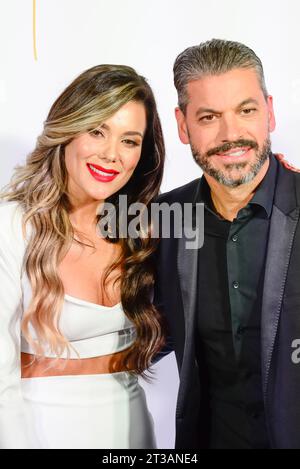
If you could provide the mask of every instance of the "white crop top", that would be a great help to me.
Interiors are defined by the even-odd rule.
[[[125,315],[120,302],[112,307],[103,306],[93,303],[65,294],[65,298],[61,313],[60,324],[60,329],[63,334],[78,353],[79,357],[71,347],[70,350],[70,358],[87,358],[110,354],[121,351],[127,348],[134,342],[136,335],[135,328]],[[21,338],[21,352],[34,353],[29,344],[22,335]],[[48,349],[45,354],[48,357],[56,357]],[[67,358],[66,350],[61,356],[61,358]],[[32,336],[35,337],[33,329],[31,329]]]

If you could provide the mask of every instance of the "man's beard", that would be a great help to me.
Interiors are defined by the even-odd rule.
[[[234,142],[224,144],[210,150],[206,154],[201,154],[191,142],[191,148],[192,154],[196,162],[201,168],[206,173],[212,177],[218,182],[228,187],[234,188],[252,181],[259,172],[268,158],[271,151],[271,142],[269,137],[267,137],[260,151],[257,143],[251,140],[247,140],[241,139]],[[218,153],[226,152],[231,149],[236,148],[240,148],[243,147],[249,147],[255,151],[256,157],[255,161],[250,166],[249,170],[244,175],[242,171],[249,163],[245,162],[225,164],[225,170],[214,168],[211,164],[210,157]],[[233,170],[238,171],[241,175],[232,178],[229,173]]]

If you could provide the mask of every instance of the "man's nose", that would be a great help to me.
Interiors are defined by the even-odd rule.
[[[219,136],[219,140],[223,142],[232,142],[242,138],[244,134],[244,130],[241,122],[237,115],[229,115],[227,116],[222,116],[220,121]]]

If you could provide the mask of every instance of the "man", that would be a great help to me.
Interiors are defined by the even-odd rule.
[[[178,95],[177,119],[179,136],[182,142],[190,145],[194,159],[203,171],[203,177],[159,197],[162,203],[204,203],[204,243],[201,249],[186,249],[186,237],[160,240],[155,301],[166,317],[179,368],[180,384],[176,414],[176,448],[300,448],[300,225],[299,221],[300,175],[286,167],[271,152],[270,133],[276,128],[272,98],[267,92],[261,61],[252,50],[240,43],[214,39],[183,51],[174,63],[174,80]]]

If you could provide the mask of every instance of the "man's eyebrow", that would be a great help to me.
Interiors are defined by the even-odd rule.
[[[126,133],[125,131],[123,135],[129,136],[133,136],[137,135],[141,137],[142,138],[144,137],[143,133],[142,133],[138,131],[127,131]],[[103,128],[104,130],[108,130],[109,132],[110,128],[107,124],[103,123],[101,126],[100,124],[100,128]]]
[[[196,117],[197,117],[201,114],[205,113],[212,114],[221,114],[221,112],[215,109],[203,107],[199,107],[196,113]],[[251,104],[259,105],[258,101],[254,98],[249,98],[242,101],[242,102],[238,104],[236,108],[238,109],[246,105]]]
[[[200,107],[200,109],[199,107],[196,113],[196,117],[197,117],[201,114],[205,113],[216,114],[220,114],[220,112],[211,108]]]
[[[242,107],[246,105],[251,104],[259,105],[259,102],[254,98],[249,98],[245,100],[240,103],[237,107],[238,108]]]

